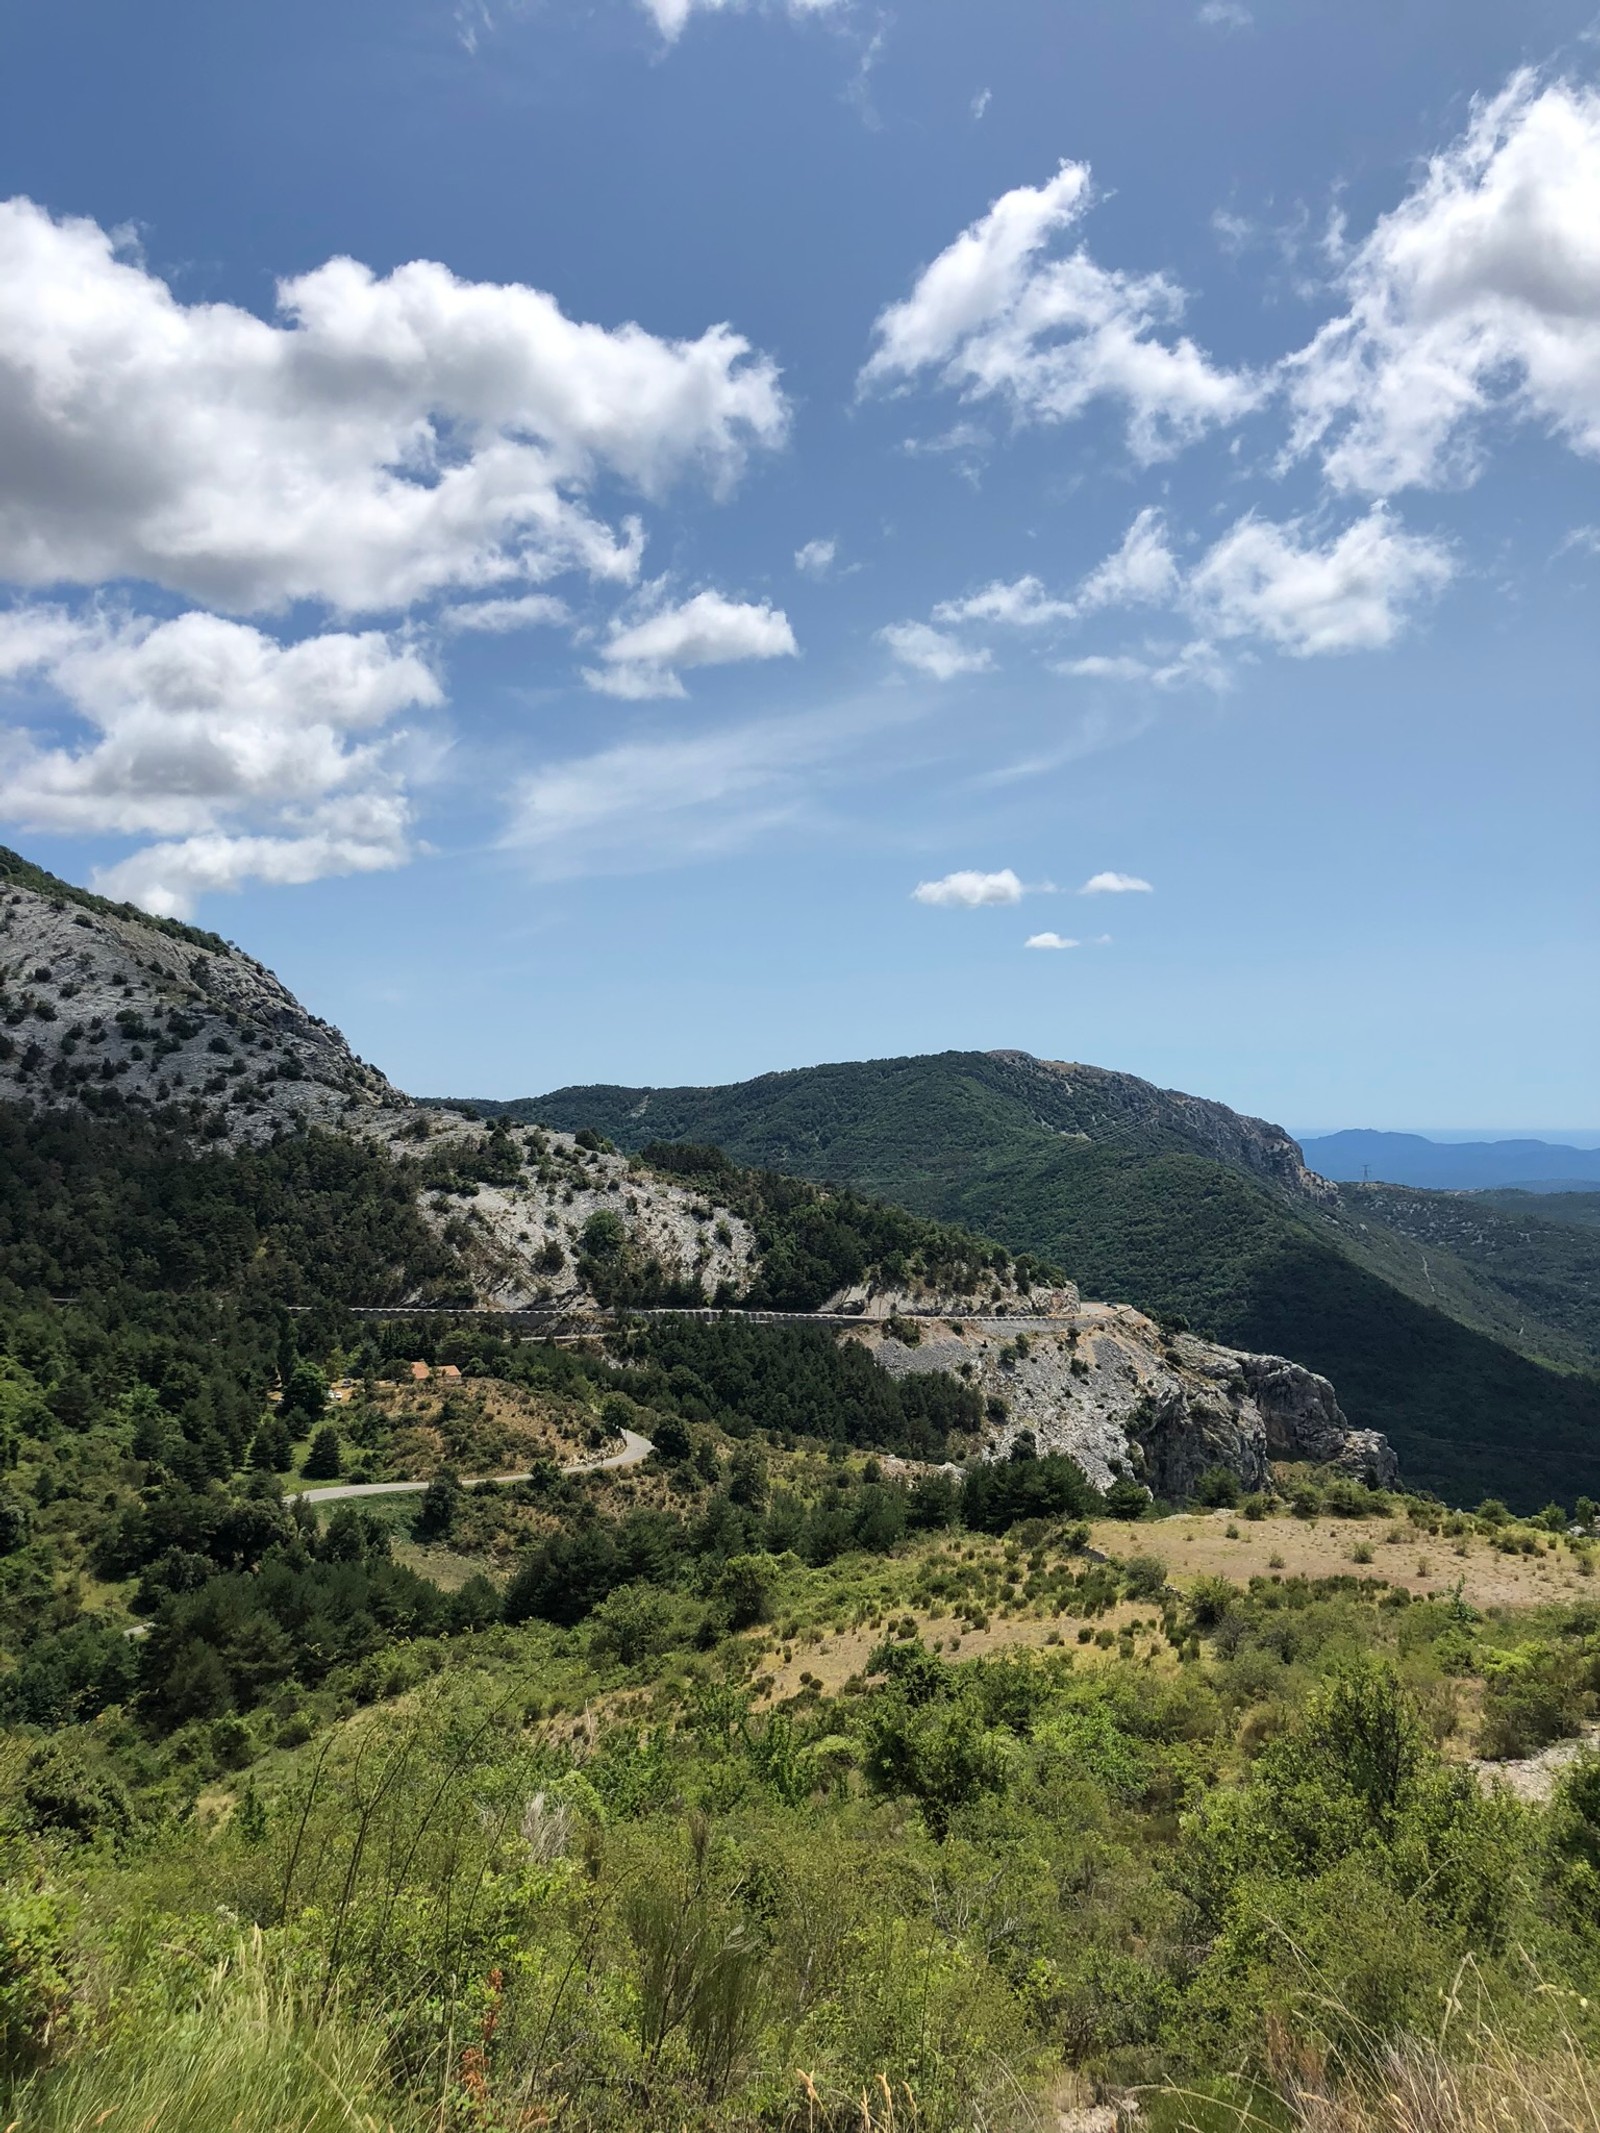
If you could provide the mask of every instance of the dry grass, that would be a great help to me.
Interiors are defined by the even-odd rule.
[[[1073,1653],[1079,1666],[1107,1662],[1122,1655],[1116,1650],[1076,1641],[1082,1620],[1074,1615],[994,1614],[987,1629],[969,1629],[960,1615],[930,1613],[907,1604],[892,1611],[916,1622],[920,1639],[950,1659],[967,1660],[1005,1649],[1060,1647]],[[827,1695],[835,1695],[847,1680],[864,1672],[870,1654],[885,1640],[882,1626],[823,1632],[819,1642],[800,1637],[787,1646],[769,1628],[756,1635],[776,1641],[780,1650],[766,1656],[761,1664],[762,1696],[779,1701],[803,1689],[803,1673]],[[1153,1602],[1123,1602],[1094,1618],[1091,1629],[1114,1631],[1134,1622],[1150,1625],[1158,1612]],[[1176,1663],[1161,1633],[1148,1628],[1136,1637],[1134,1655],[1168,1667]],[[778,1654],[786,1647],[793,1655],[785,1660]]]
[[[1564,2019],[1556,2019],[1538,2042],[1510,2034],[1490,2003],[1470,1957],[1461,1964],[1446,2000],[1438,2036],[1383,2040],[1368,2032],[1334,1999],[1324,2009],[1349,2040],[1336,2066],[1323,2046],[1278,2020],[1268,2021],[1266,2083],[1251,2103],[1222,2104],[1168,2090],[1154,2100],[1150,2116],[1164,2133],[1600,2133],[1600,2080],[1592,2040],[1582,2041]],[[1545,1986],[1549,2006],[1577,1997]]]
[[[1563,1543],[1553,1553],[1507,1556],[1479,1535],[1455,1541],[1417,1532],[1404,1520],[1276,1517],[1250,1522],[1236,1511],[1185,1513],[1144,1526],[1101,1520],[1092,1527],[1091,1545],[1124,1558],[1136,1553],[1160,1556],[1173,1583],[1184,1588],[1202,1576],[1222,1576],[1242,1584],[1254,1575],[1379,1577],[1418,1596],[1449,1594],[1460,1581],[1465,1598],[1478,1608],[1535,1606],[1597,1595],[1596,1579],[1583,1577],[1573,1552]],[[1354,1550],[1365,1545],[1373,1550],[1370,1564],[1353,1561]],[[1238,1539],[1227,1538],[1229,1524],[1237,1526]]]
[[[1461,2063],[1448,2060],[1436,2048],[1412,2043],[1392,2048],[1377,2060],[1367,2081],[1331,2091],[1318,2083],[1289,2082],[1286,2095],[1294,2125],[1308,2133],[1600,2133],[1600,2098],[1594,2067],[1569,2035],[1554,2051],[1535,2060],[1501,2040],[1489,2037]]]

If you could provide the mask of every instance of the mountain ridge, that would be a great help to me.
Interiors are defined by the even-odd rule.
[[[858,1342],[891,1375],[923,1376],[930,1360],[890,1332],[909,1313],[946,1316],[948,1360],[959,1364],[980,1448],[1000,1456],[1022,1439],[1073,1456],[1099,1487],[1137,1476],[1167,1493],[1189,1494],[1209,1467],[1227,1465],[1247,1488],[1265,1482],[1270,1458],[1328,1463],[1372,1482],[1395,1478],[1395,1455],[1377,1432],[1350,1429],[1331,1384],[1289,1358],[1173,1336],[1126,1305],[1081,1305],[1049,1263],[941,1222],[790,1177],[742,1173],[714,1148],[622,1152],[595,1133],[479,1124],[404,1096],[240,947],[106,901],[0,853],[0,1025],[19,1034],[0,1038],[0,1128],[12,1149],[53,1139],[57,1168],[88,1176],[105,1160],[192,1205],[201,1188],[173,1173],[211,1165],[215,1222],[236,1231],[259,1196],[213,1174],[256,1161],[327,1157],[356,1181],[339,1219],[357,1222],[360,1192],[386,1199],[388,1228],[404,1245],[382,1269],[383,1295],[364,1299],[342,1268],[331,1291],[297,1304],[542,1311],[571,1331],[605,1338],[637,1311],[758,1308],[848,1314],[848,1330],[819,1337]],[[51,1219],[15,1155],[0,1210],[0,1277],[38,1286],[34,1233],[68,1217],[76,1195],[57,1191]],[[183,1252],[182,1224],[161,1221],[135,1237],[132,1260],[151,1264],[157,1226],[172,1265]],[[1280,1170],[1288,1158],[1270,1130],[1248,1128],[1238,1150]],[[284,1307],[305,1288],[298,1270],[280,1265],[261,1305]],[[1227,1136],[1229,1113],[1201,1105],[1189,1131]],[[75,1120],[122,1139],[91,1154]],[[1018,1324],[1038,1333],[1039,1350],[1024,1369]],[[1055,1096],[1107,1107],[1108,1095],[1078,1088]]]
[[[631,1147],[651,1137],[714,1141],[738,1161],[841,1182],[1051,1257],[1090,1294],[1117,1295],[1158,1316],[1182,1316],[1214,1341],[1290,1355],[1334,1381],[1353,1422],[1386,1433],[1412,1476],[1447,1493],[1476,1489],[1521,1500],[1600,1485],[1600,1377],[1595,1376],[1597,1293],[1562,1291],[1581,1326],[1543,1325],[1526,1281],[1508,1277],[1489,1251],[1471,1262],[1386,1225],[1355,1189],[1316,1177],[1284,1130],[1130,1076],[986,1050],[795,1069],[717,1088],[578,1086],[480,1109],[569,1128],[583,1122]],[[1486,1232],[1509,1215],[1486,1209]]]

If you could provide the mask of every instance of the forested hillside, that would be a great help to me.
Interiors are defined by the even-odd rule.
[[[1097,1070],[1043,1069],[1012,1054],[951,1054],[795,1071],[721,1089],[573,1088],[498,1109],[560,1125],[590,1124],[630,1147],[658,1137],[719,1141],[736,1159],[843,1181],[1056,1259],[1087,1294],[1120,1296],[1238,1346],[1284,1353],[1333,1379],[1352,1421],[1388,1434],[1409,1474],[1449,1494],[1493,1491],[1527,1503],[1572,1483],[1600,1487],[1600,1380],[1578,1366],[1593,1355],[1600,1301],[1566,1245],[1540,1256],[1537,1233],[1523,1224],[1522,1265],[1462,1256],[1459,1233],[1423,1266],[1413,1240],[1302,1171],[1293,1143],[1276,1129]]]

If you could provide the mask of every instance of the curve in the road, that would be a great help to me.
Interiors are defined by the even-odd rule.
[[[304,1488],[286,1492],[286,1499],[318,1503],[422,1492],[430,1485],[426,1480],[353,1484],[340,1484],[324,1488]],[[574,1475],[631,1467],[642,1463],[654,1449],[652,1442],[634,1431],[622,1429],[623,1450],[600,1459],[576,1463],[562,1468],[563,1474]],[[532,1479],[532,1473],[524,1472],[467,1478],[460,1485],[469,1490],[492,1483],[509,1484]]]

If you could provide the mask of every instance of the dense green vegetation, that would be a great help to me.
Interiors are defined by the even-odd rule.
[[[1543,1360],[1590,1369],[1600,1366],[1600,1237],[1584,1210],[1600,1211],[1600,1196],[1515,1193],[1504,1197],[1364,1184],[1341,1187],[1339,1221],[1357,1237],[1372,1263],[1416,1298],[1435,1301],[1453,1315]],[[1569,1197],[1580,1204],[1569,1214],[1561,1206]]]
[[[1433,2087],[1482,2079],[1482,2056],[1559,2102],[1564,2066],[1600,2046],[1600,1758],[1578,1759],[1548,1809],[1485,1790],[1448,1750],[1479,1680],[1507,1748],[1568,1732],[1593,1705],[1600,1632],[1593,1606],[1514,1621],[1351,1576],[1173,1588],[1156,1556],[1086,1562],[1075,1530],[1041,1514],[991,1542],[948,1527],[808,1566],[791,1554],[667,1576],[646,1559],[575,1621],[507,1607],[517,1621],[442,1635],[411,1623],[379,1660],[336,1664],[313,1690],[283,1676],[248,1708],[212,1716],[113,1704],[91,1724],[15,1729],[0,1749],[0,2092],[17,2127],[241,2129],[602,2127],[1036,2127],[1054,2097],[1137,2085],[1156,2128],[1236,2126],[1200,2099],[1230,2097],[1267,2127],[1357,2125],[1364,2091],[1427,2064]],[[915,1629],[930,1606],[1035,1640],[961,1657]],[[862,1656],[831,1688],[795,1663],[828,1668],[835,1648]],[[1525,2124],[1592,2126],[1576,2109]],[[534,1558],[510,1588],[539,1589]]]
[[[1178,1112],[1096,1110],[1095,1099],[1025,1074],[1004,1055],[951,1054],[799,1071],[717,1090],[574,1089],[500,1109],[566,1128],[586,1124],[630,1146],[667,1136],[720,1143],[734,1159],[843,1182],[945,1221],[957,1222],[1063,1266],[1087,1293],[1130,1300],[1232,1344],[1284,1353],[1330,1376],[1353,1423],[1385,1431],[1412,1480],[1458,1497],[1493,1492],[1530,1507],[1554,1492],[1600,1489],[1600,1382],[1591,1371],[1552,1369],[1511,1344],[1514,1327],[1538,1319],[1542,1282],[1552,1320],[1539,1349],[1571,1361],[1595,1351],[1597,1297],[1577,1256],[1560,1242],[1546,1254],[1529,1223],[1519,1265],[1496,1253],[1468,1262],[1464,1232],[1422,1261],[1414,1241],[1348,1205],[1293,1198],[1270,1176],[1219,1159]]]
[[[1065,1278],[1048,1260],[1023,1253],[1014,1262],[1009,1251],[974,1234],[839,1187],[826,1188],[772,1171],[740,1171],[721,1149],[691,1143],[650,1141],[641,1152],[646,1165],[667,1175],[701,1181],[728,1207],[750,1220],[760,1252],[760,1273],[745,1302],[755,1308],[815,1310],[836,1292],[869,1278],[881,1287],[918,1286],[965,1296],[998,1278],[1021,1293]]]
[[[166,1549],[239,1569],[256,1559],[231,1526],[261,1515],[250,1494],[269,1479],[249,1469],[272,1384],[292,1387],[303,1347],[323,1353],[340,1299],[368,1301],[437,1285],[448,1295],[455,1264],[418,1218],[413,1182],[386,1158],[336,1137],[314,1134],[251,1152],[194,1156],[176,1134],[144,1122],[26,1113],[0,1106],[0,1647],[12,1653],[93,1613],[95,1580],[135,1575]],[[280,1426],[308,1433],[321,1395],[297,1410],[291,1396]],[[135,1561],[123,1536],[143,1518],[154,1539]],[[86,1647],[80,1662],[93,1673],[100,1657]]]

